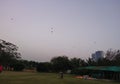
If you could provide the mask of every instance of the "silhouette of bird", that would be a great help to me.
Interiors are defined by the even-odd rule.
[[[51,33],[53,33],[53,28],[51,28]]]
[[[15,20],[12,18],[10,18],[10,20]]]

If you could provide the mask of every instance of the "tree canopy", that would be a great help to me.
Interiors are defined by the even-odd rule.
[[[65,71],[69,69],[70,68],[70,64],[69,60],[67,56],[57,56],[59,57],[55,57],[51,59],[51,62],[54,70],[58,72],[59,71]]]
[[[21,58],[21,55],[18,51],[18,47],[15,45],[11,43],[0,39],[0,64],[4,65],[2,66],[7,66],[11,64],[14,64],[12,63]]]

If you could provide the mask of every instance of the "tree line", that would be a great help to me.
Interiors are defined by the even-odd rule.
[[[21,55],[18,51],[18,47],[15,45],[11,43],[0,39],[0,63],[4,68],[4,70],[8,70],[21,71],[24,69],[26,69],[35,70],[35,69],[39,72],[61,72],[59,71],[67,72],[65,71],[70,70],[74,73],[75,70],[80,67],[91,66],[120,66],[120,51],[118,50],[109,50],[106,52],[106,56],[104,58],[97,60],[99,61],[95,61],[91,58],[86,59],[88,60],[82,60],[84,59],[73,57],[75,58],[69,58],[66,56],[60,56],[54,57],[49,61],[51,62],[38,62],[25,60],[21,59]]]

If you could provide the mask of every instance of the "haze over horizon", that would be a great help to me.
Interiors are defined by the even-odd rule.
[[[98,50],[106,51],[111,48],[114,49],[120,49],[120,36],[119,38],[120,30],[120,0],[0,0],[0,39],[10,42],[18,46],[19,48],[18,52],[19,51],[22,55],[21,57],[24,59],[38,61],[50,61],[51,58],[57,56],[65,55],[69,57],[69,58],[76,57],[82,58],[85,59],[91,56],[91,54]]]

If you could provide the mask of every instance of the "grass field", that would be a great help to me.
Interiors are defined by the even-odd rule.
[[[58,74],[50,73],[37,73],[33,72],[35,73],[29,72],[2,72],[0,75],[0,84],[120,84],[120,83],[116,82],[107,81],[103,80],[105,81],[101,80],[88,80],[74,78],[76,77],[72,75],[64,75],[64,79],[60,79],[58,76]]]

